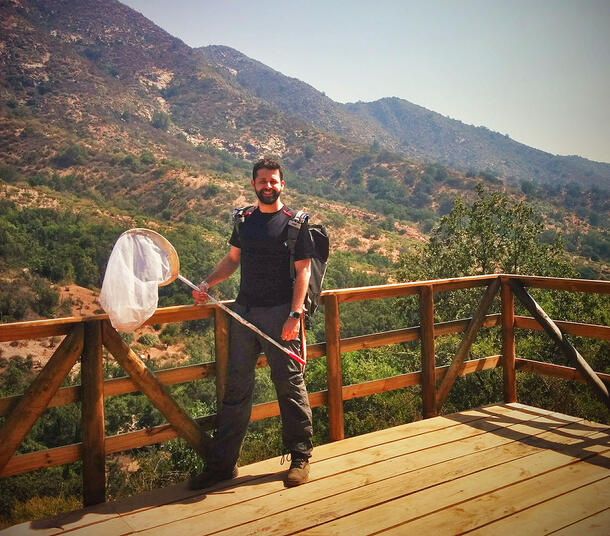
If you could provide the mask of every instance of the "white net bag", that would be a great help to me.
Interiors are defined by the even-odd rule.
[[[113,249],[107,265],[99,300],[102,307],[108,315],[111,323],[115,329],[126,332],[133,331],[142,325],[156,310],[158,303],[158,287],[171,283],[179,274],[179,262],[175,249],[164,237],[149,229],[131,229],[120,236]]]

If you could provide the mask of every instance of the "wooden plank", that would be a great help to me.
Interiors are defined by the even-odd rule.
[[[0,323],[0,342],[6,342],[25,339],[32,339],[55,336],[67,335],[77,325],[81,323],[83,319],[79,317],[71,317],[59,319],[50,319],[9,323]]]
[[[105,502],[105,434],[102,355],[102,330],[100,321],[84,322],[84,344],[81,362],[81,371],[83,399],[81,408],[81,419],[83,463],[83,504],[87,506]]]
[[[108,320],[108,315],[103,314],[80,317],[71,317],[7,323],[0,324],[0,342],[6,342],[24,339],[34,339],[68,334],[74,326],[86,321],[99,321]],[[160,308],[146,321],[144,325],[210,318],[214,315],[214,305],[185,305]],[[220,302],[227,304],[233,300]]]
[[[500,279],[495,279],[487,288],[479,304],[478,308],[469,325],[452,362],[437,389],[436,396],[436,412],[440,413],[442,406],[445,401],[454,382],[457,377],[467,355],[478,332],[482,325],[488,310],[491,305],[500,286]],[[510,400],[507,402],[512,402],[515,400]]]
[[[284,509],[295,497],[299,504],[332,495],[342,487],[337,483],[355,476],[345,469],[353,470],[356,474],[356,482],[350,487],[359,487],[363,482],[382,479],[397,473],[397,456],[417,452],[418,456],[405,456],[399,461],[419,465],[433,464],[447,456],[460,456],[459,449],[450,441],[467,437],[482,437],[486,435],[482,429],[463,426],[451,426],[442,429],[440,437],[433,433],[413,435],[407,433],[413,428],[430,431],[443,424],[443,417],[412,423],[403,428],[408,438],[397,436],[399,440],[377,445],[373,444],[368,449],[345,452],[345,444],[359,438],[354,438],[316,448],[314,452],[314,473],[312,469],[312,482],[295,494],[281,494],[281,499],[273,499],[273,503]],[[236,503],[243,504],[247,512],[257,512],[266,515],[265,506],[272,498],[269,494],[285,491],[277,476],[266,474],[268,465],[258,471],[265,477],[252,482],[246,487],[233,487],[231,494],[222,493],[220,497],[207,492],[206,500],[189,506],[173,504],[166,506],[160,518],[157,511],[136,516],[129,524],[139,530],[157,527],[159,519],[164,518],[180,519],[185,517],[192,518],[197,513],[210,513],[210,515],[196,519],[194,530],[204,525],[209,532],[222,528],[218,523],[224,523],[221,508],[231,507],[231,516],[238,515]],[[437,453],[433,460],[427,460],[421,453],[423,447],[439,448],[439,443],[444,444],[445,454]],[[502,407],[496,417],[502,418],[502,412],[534,420],[536,416]],[[174,525],[174,529],[183,534],[190,533],[185,527],[191,523],[185,520],[185,525]],[[482,427],[497,429],[503,425],[490,423]],[[481,451],[482,445],[478,443],[470,446],[471,450]],[[512,441],[508,437],[497,435],[497,440],[501,442]],[[260,498],[260,505],[245,500]],[[365,437],[378,440],[378,432]],[[334,456],[330,455],[330,449],[337,449]],[[502,422],[507,425],[511,425],[510,419]],[[299,496],[308,492],[312,497]],[[559,421],[555,425],[561,426],[566,423]],[[383,431],[383,436],[388,438],[387,431]],[[317,481],[316,488],[312,487],[313,481]],[[384,462],[383,467],[376,462]],[[538,430],[532,427],[529,432]]]
[[[31,453],[13,456],[2,471],[0,473],[0,477],[6,477],[38,469],[71,463],[82,458],[82,444],[77,444],[43,450]]]
[[[35,535],[50,536],[58,534],[64,534],[64,527],[69,527],[72,529],[98,524],[102,526],[105,521],[118,517],[116,510],[116,503],[103,503],[71,512],[62,513],[48,518],[25,522],[11,527],[0,532],[1,535],[11,536],[28,535]]]
[[[587,518],[566,527],[553,533],[554,536],[580,536],[584,535],[591,536],[608,536],[608,527],[610,527],[610,507],[605,510],[592,515]]]
[[[420,291],[421,287],[427,285],[433,285],[436,291],[440,291],[453,290],[465,288],[471,288],[479,286],[487,286],[500,275],[493,274],[493,275],[469,276],[465,277],[408,282],[391,284],[352,288],[328,290],[322,292],[321,296],[324,297],[332,295],[338,298],[339,303],[344,303],[371,299],[397,297],[408,295],[417,295]]]
[[[419,339],[419,326],[379,333],[370,334],[348,338],[341,339],[340,344],[342,352],[348,352],[406,342]]]
[[[329,430],[330,437],[332,441],[340,440],[344,438],[344,419],[342,389],[342,370],[341,361],[340,328],[339,303],[336,296],[331,296],[324,297],[325,325],[325,331],[327,362],[328,408]]]
[[[164,385],[170,385],[188,382],[202,379],[211,376],[215,375],[215,363],[212,362],[156,371],[155,374],[159,380]],[[140,391],[137,385],[128,377],[116,378],[104,381],[104,397],[106,397]],[[49,403],[48,407],[54,407],[76,402],[81,400],[81,386],[73,386],[71,387],[59,388]],[[7,414],[11,407],[18,402],[22,395],[17,395],[0,399],[0,416]],[[262,357],[259,361],[265,363],[261,366],[266,366],[266,360]]]
[[[6,418],[3,426],[0,430],[0,471],[1,473],[35,422],[47,407],[48,403],[74,365],[83,350],[83,324],[78,324],[64,339],[40,373],[34,380],[24,395]]]
[[[436,398],[436,388],[434,326],[434,290],[433,286],[429,285],[420,287],[419,305],[420,323],[421,357],[421,367],[423,414],[424,418],[430,418],[437,415],[435,402]]]
[[[514,312],[514,297],[506,278],[501,278],[502,337],[503,375],[503,389],[505,402],[515,402],[517,398],[516,391],[515,352],[515,336],[514,331],[515,327]]]
[[[180,322],[190,320],[196,320],[214,317],[214,310],[215,306],[210,304],[201,304],[199,305],[186,305],[166,307],[157,309],[155,313],[143,324],[145,325]],[[220,302],[227,305],[233,302],[233,300],[229,300]]]
[[[582,337],[586,337],[604,340],[610,340],[610,326],[604,326],[592,324],[579,323],[554,320],[555,323],[563,333]],[[534,317],[515,316],[515,328],[528,329],[540,331],[545,331],[542,326]]]
[[[201,456],[205,458],[206,438],[193,420],[169,395],[162,384],[158,380],[147,368],[143,362],[129,348],[123,341],[107,320],[103,322],[103,338],[104,344],[123,368],[137,384],[141,390],[161,412],[173,426]]]
[[[415,372],[351,385],[343,387],[343,401],[389,391],[421,384],[421,372]],[[496,355],[464,362],[458,372],[458,376],[465,376],[483,370],[489,370],[495,368],[499,365],[501,356]],[[435,372],[437,380],[441,379],[450,366],[436,367]]]
[[[354,337],[341,339],[341,352],[347,352],[413,341],[419,339],[420,330],[420,326],[416,326],[397,330]],[[439,323],[434,323],[434,336],[437,337],[443,335],[458,333],[466,330],[469,324],[472,319],[459,320]],[[492,315],[487,315],[482,323],[482,327],[492,327],[500,324],[501,314],[494,314]]]
[[[585,360],[563,335],[561,331],[553,321],[527,292],[519,281],[510,279],[509,284],[513,292],[522,303],[544,328],[546,333],[553,339],[562,351],[581,373],[588,383],[598,395],[603,402],[610,408],[610,396],[607,388]]]
[[[411,534],[414,526],[419,527],[423,514],[442,511],[455,505],[459,507],[464,501],[482,496],[493,500],[499,489],[549,472],[554,476],[543,488],[561,492],[561,486],[571,489],[594,482],[607,475],[609,471],[599,464],[608,464],[608,455],[584,452],[577,443],[559,451],[542,451],[462,476],[453,479],[453,473],[438,465],[434,467],[444,473],[444,479],[438,475],[425,489],[421,487],[422,476],[417,472],[384,481],[383,486],[371,485],[333,498],[334,506],[346,502],[355,513],[305,531],[302,534],[337,534],[344,531],[353,535],[385,530],[395,527],[394,534]],[[437,534],[447,522],[441,515],[433,528],[429,522],[419,533]],[[456,513],[451,519],[457,525],[451,527],[451,534],[462,532],[463,528],[458,523],[461,518],[465,524],[470,521],[469,515]],[[319,520],[328,511],[318,511]],[[336,506],[331,519],[335,517],[340,506]],[[588,463],[574,463],[579,459],[588,460]]]
[[[484,467],[494,467],[509,460],[523,458],[523,447],[519,442],[520,435],[515,435],[513,440],[506,435],[489,433],[463,438],[459,441],[437,445],[422,450],[421,445],[413,445],[415,455],[401,449],[395,456],[389,459],[382,453],[368,452],[340,459],[327,460],[326,466],[334,465],[336,473],[310,483],[295,493],[284,490],[231,506],[231,519],[222,519],[221,512],[215,511],[206,516],[199,516],[193,520],[199,526],[205,526],[211,532],[227,527],[221,534],[287,534],[306,529],[326,520],[352,513],[362,505],[355,505],[359,500],[380,503],[406,491],[411,492],[443,481],[444,477],[457,478],[464,475],[475,474]],[[181,534],[190,534],[191,519],[179,524]],[[319,470],[324,468],[324,463],[315,464],[311,472],[319,478]],[[355,533],[371,528],[366,520]],[[533,426],[526,433],[542,431]],[[367,511],[374,518],[377,514],[373,508]],[[363,465],[370,460],[382,460],[377,463]],[[338,533],[329,529],[325,534]],[[571,423],[570,427],[577,427],[578,423]],[[345,472],[345,467],[354,468]],[[532,445],[531,452],[537,451]],[[568,426],[560,430],[570,430]],[[464,431],[469,427],[461,426]],[[368,454],[368,459],[362,460]]]
[[[476,410],[465,412],[451,419],[444,417],[421,421],[326,444],[315,448],[313,461],[318,464],[328,459],[328,466],[317,472],[318,476],[327,472],[334,475],[337,471],[336,456],[351,456],[357,460],[356,466],[379,460],[380,453],[376,455],[367,454],[365,449],[385,446],[391,450],[393,446],[410,438],[416,440],[421,436],[427,436],[433,442],[434,431],[456,429],[462,423],[478,421],[492,414],[502,419],[506,415],[519,415],[532,419],[536,415],[524,413],[521,409],[501,406],[490,408],[484,411]],[[175,490],[171,499],[167,497],[166,504],[163,508],[162,517],[174,519],[215,510],[249,498],[267,495],[270,486],[275,490],[284,489],[277,473],[280,468],[279,457],[240,468],[240,478],[237,483],[242,484],[248,482],[249,486],[240,486],[229,494],[215,494],[207,493],[205,501],[198,501],[195,505],[192,500],[187,504],[184,499],[186,490]],[[157,526],[158,512],[138,513],[139,521],[130,522],[131,526],[141,529]],[[231,483],[226,483],[219,488],[225,489]]]
[[[466,532],[488,523],[513,512],[523,510],[565,494],[571,494],[580,487],[591,486],[596,489],[602,481],[607,490],[601,497],[607,506],[610,492],[608,486],[610,473],[608,456],[601,455],[584,457],[582,461],[573,462],[554,469],[545,474],[537,474],[531,478],[526,478],[504,487],[499,481],[493,493],[488,493],[445,509],[441,509],[411,522],[400,524],[385,534],[403,534],[425,529],[433,534],[446,535]],[[560,514],[556,512],[547,520],[543,519],[529,528],[526,533],[533,534],[542,534],[547,532],[536,530],[536,525],[540,528],[547,526],[552,527],[553,522],[560,519]],[[576,506],[571,504],[564,513],[576,520],[581,518]],[[524,471],[529,472],[529,465],[525,465]],[[561,522],[557,528],[562,528]],[[524,534],[518,531],[514,534]]]
[[[411,386],[419,385],[421,382],[421,372],[415,372],[371,381],[342,387],[342,394],[343,400],[348,400]]]
[[[133,532],[130,526],[120,517],[114,517],[102,523],[89,525],[70,531],[69,535],[80,536],[124,536],[132,533]]]
[[[465,319],[459,320],[437,323],[434,324],[434,335],[437,337],[442,335],[459,333],[465,331],[472,320],[472,318]],[[501,314],[490,314],[485,316],[481,327],[493,327],[501,324]]]
[[[567,380],[575,381],[585,383],[586,381],[582,375],[576,368],[563,366],[550,363],[541,362],[528,359],[516,358],[516,370],[531,372],[538,375],[549,376]],[[610,374],[596,372],[597,376],[605,383],[610,385]]]
[[[563,494],[535,505],[476,529],[468,534],[480,536],[486,535],[493,536],[500,534],[548,534],[590,517],[592,513],[597,513],[608,509],[610,505],[610,479],[607,477],[601,480]],[[606,525],[604,535],[607,535],[610,525]],[[586,531],[579,534],[591,535],[591,531]]]
[[[534,288],[539,288],[561,290],[581,292],[597,294],[610,294],[610,281],[594,280],[576,279],[534,276],[528,276],[514,275],[510,277],[520,280],[528,286]]]

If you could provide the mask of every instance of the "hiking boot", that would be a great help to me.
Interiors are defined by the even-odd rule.
[[[212,486],[220,482],[236,478],[238,474],[238,469],[235,465],[231,471],[207,470],[189,479],[187,485],[190,490],[197,490],[207,488]]]
[[[294,487],[306,483],[309,478],[310,465],[308,459],[308,457],[299,453],[293,453],[291,456],[291,464],[286,476],[284,482],[287,487]]]

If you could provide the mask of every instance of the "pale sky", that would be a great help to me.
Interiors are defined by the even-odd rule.
[[[468,124],[483,125],[523,143],[554,154],[575,154],[598,161],[610,162],[610,0],[349,0],[311,0],[298,2],[286,0],[120,0],[193,48],[212,44],[229,46],[284,74],[306,82],[338,102],[372,101],[393,95]]]

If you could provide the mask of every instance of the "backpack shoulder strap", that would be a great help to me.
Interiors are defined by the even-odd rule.
[[[301,210],[295,212],[291,209],[285,206],[282,210],[291,217],[288,222],[287,237],[286,244],[289,249],[291,258],[290,267],[291,278],[294,280],[296,276],[294,265],[294,260],[297,238],[302,225],[309,218],[308,214]]]
[[[303,223],[309,218],[308,214],[301,210],[295,212],[290,209],[285,210],[286,207],[283,208],[284,212],[290,216],[290,220],[288,221],[288,225],[287,244],[291,252],[291,255],[294,256],[296,241],[300,230]]]
[[[232,216],[234,224],[234,227],[237,233],[239,233],[241,227],[245,221],[245,218],[253,213],[256,207],[251,205],[239,208],[234,208]]]
[[[239,223],[243,223],[246,217],[250,215],[255,210],[255,206],[249,205],[251,206],[247,206],[239,208],[234,208],[232,215],[234,221],[239,221]]]

